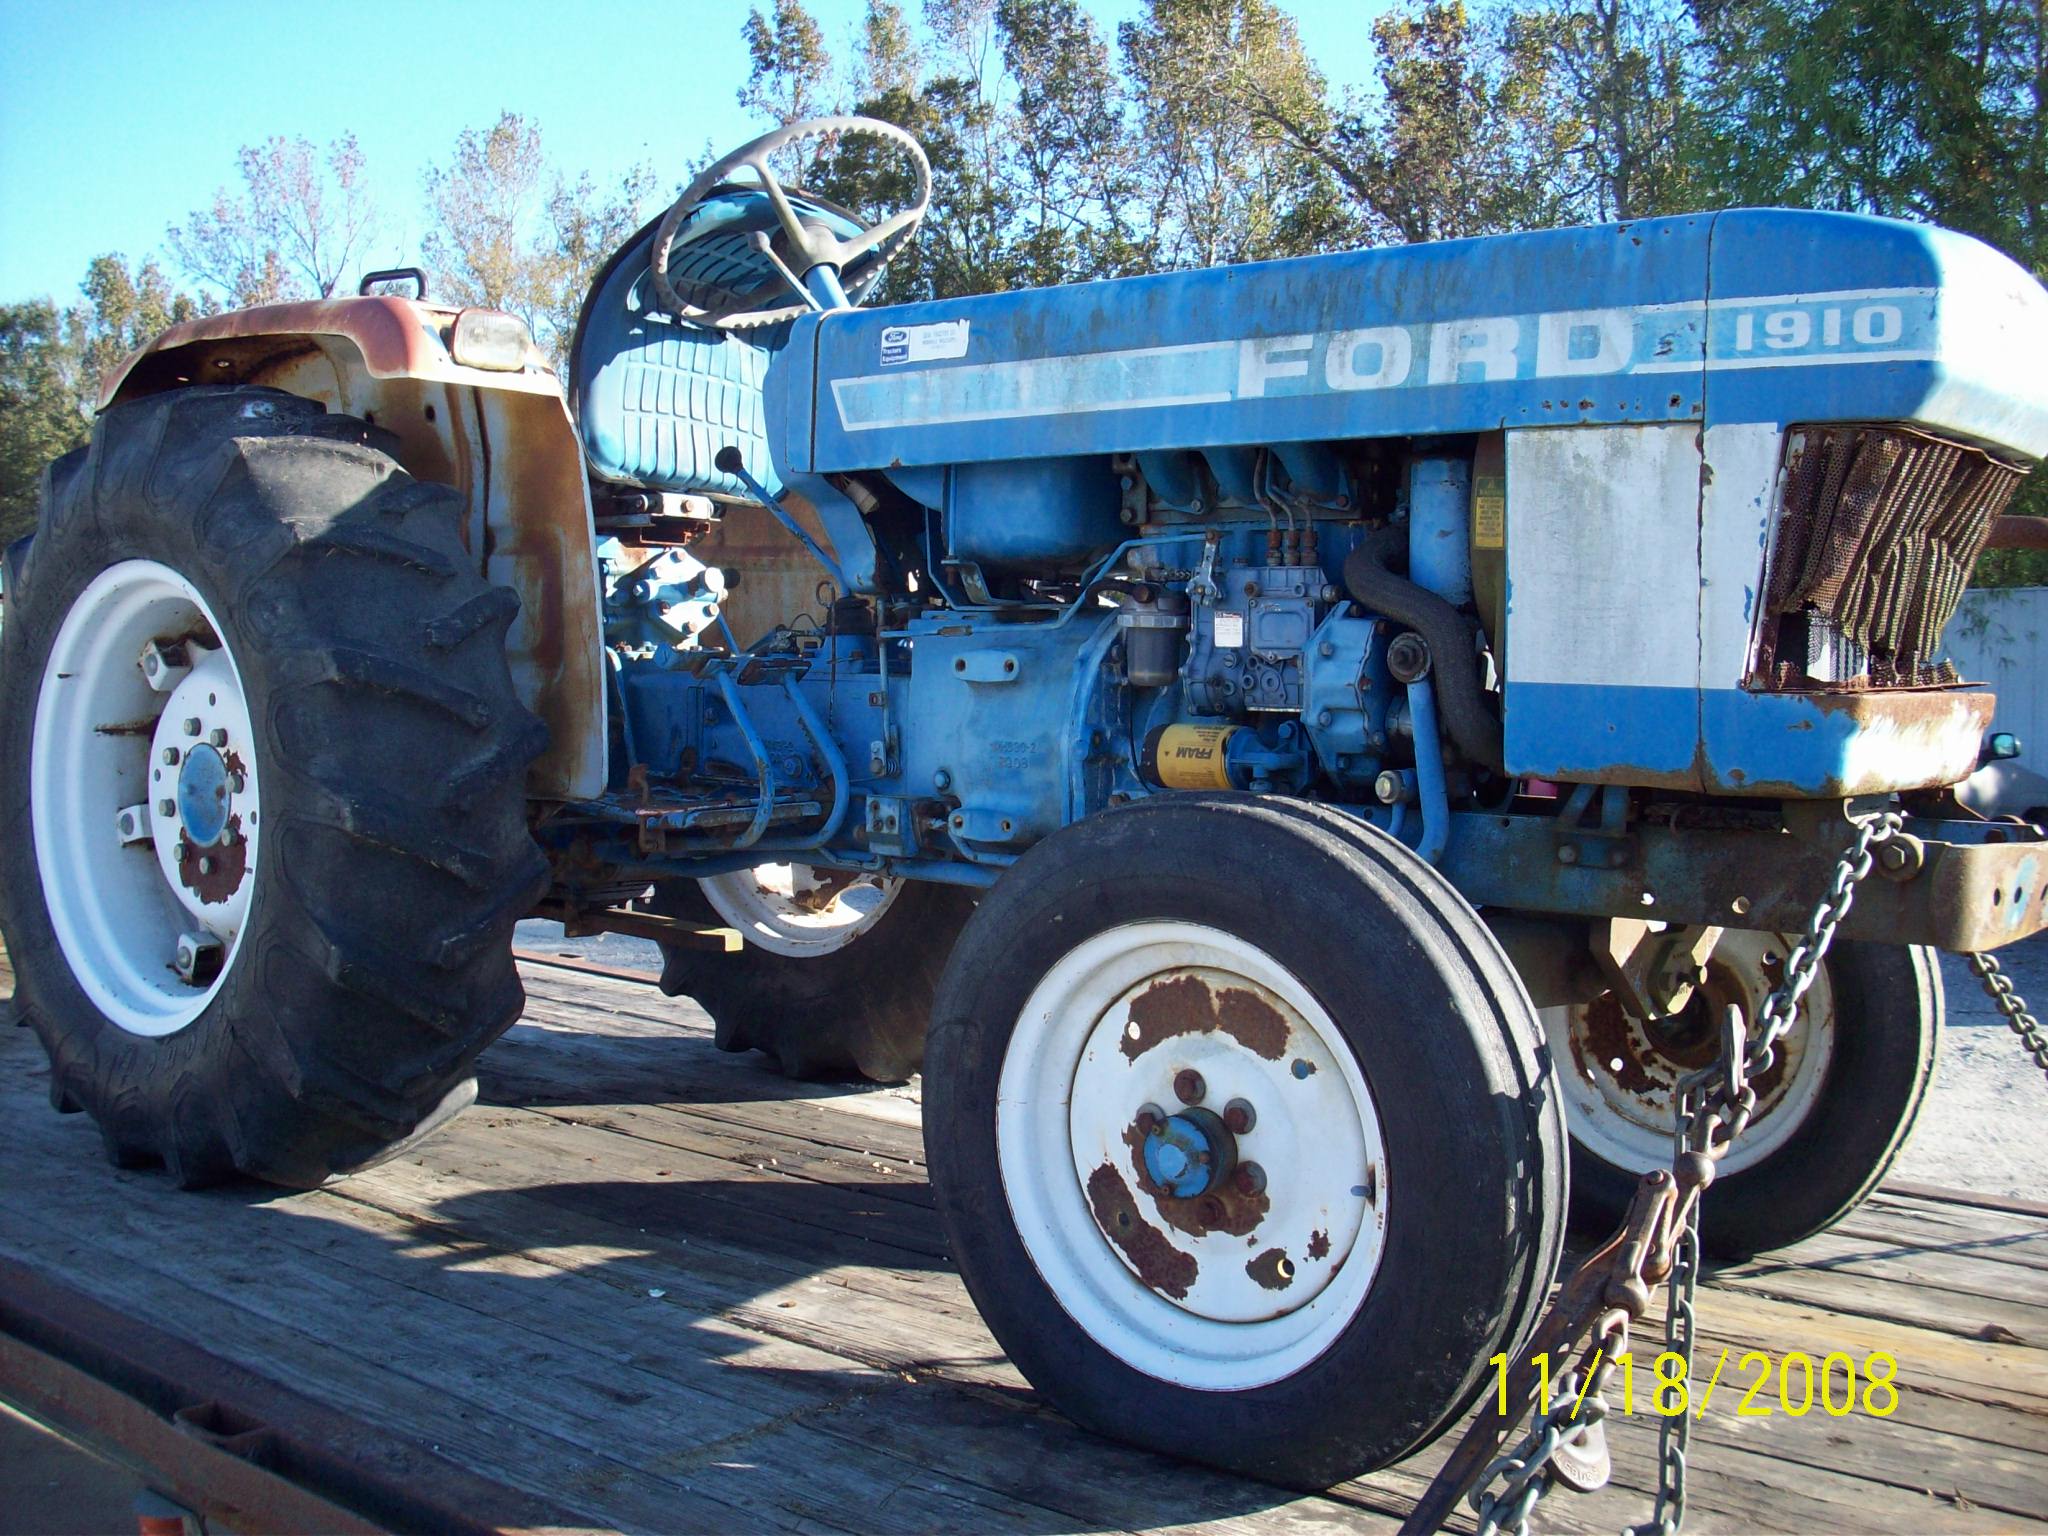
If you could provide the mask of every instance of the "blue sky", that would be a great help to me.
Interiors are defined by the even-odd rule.
[[[707,145],[730,149],[759,130],[734,101],[747,70],[740,30],[748,0],[591,4],[568,0],[440,0],[436,3],[345,4],[239,0],[127,1],[0,0],[0,301],[48,293],[69,302],[88,259],[110,249],[135,257],[161,249],[164,231],[233,177],[236,149],[276,133],[324,142],[353,129],[389,223],[379,261],[411,260],[420,229],[420,173],[465,127],[487,125],[505,108],[536,118],[555,162],[609,180],[639,159],[651,160],[668,185]],[[1369,20],[1388,0],[1282,0],[1297,17],[1309,52],[1337,82],[1361,80],[1369,68]],[[849,41],[865,0],[812,0],[810,7],[836,49]],[[1138,0],[1084,0],[1107,32],[1138,9]]]

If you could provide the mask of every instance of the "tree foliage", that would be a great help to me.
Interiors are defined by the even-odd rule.
[[[245,146],[238,155],[242,192],[218,189],[211,204],[167,231],[167,244],[173,258],[189,279],[207,285],[232,306],[334,296],[355,273],[375,235],[376,220],[364,176],[364,158],[352,133],[333,141],[322,154],[308,139],[273,136],[259,146]]]
[[[121,255],[111,253],[94,258],[80,287],[80,301],[64,310],[48,299],[0,306],[0,546],[33,529],[42,470],[49,462],[85,440],[105,375],[135,349],[169,326],[206,312],[207,304],[175,289],[153,260],[133,266]]]
[[[635,166],[616,187],[600,191],[587,172],[571,177],[551,164],[538,122],[507,111],[489,128],[462,131],[446,164],[431,165],[423,177],[429,222],[422,246],[436,299],[497,309],[519,316],[559,364],[565,361],[584,292],[602,260],[635,229],[655,179],[649,167]]]

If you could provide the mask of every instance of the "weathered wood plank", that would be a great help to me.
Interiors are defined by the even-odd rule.
[[[21,1031],[0,1039],[0,1114],[14,1127],[0,1199],[0,1247],[92,1283],[88,1289],[351,1411],[424,1434],[481,1470],[631,1529],[1115,1531],[1167,1527],[1294,1536],[1387,1528],[1406,1511],[1446,1447],[1316,1499],[1295,1496],[1093,1439],[1043,1407],[994,1347],[945,1257],[925,1186],[916,1096],[794,1084],[711,1048],[701,1013],[633,981],[527,965],[530,1017],[485,1058],[485,1105],[403,1158],[323,1192],[283,1197],[175,1195],[160,1179],[105,1170],[90,1126],[49,1116],[40,1053]],[[2048,1219],[1888,1191],[1826,1238],[1714,1279],[1701,1301],[1704,1351],[1893,1352],[1901,1367],[1897,1415],[1734,1420],[1731,1373],[1694,1437],[1693,1511],[1702,1529],[2007,1531],[2048,1513]],[[1611,1426],[1616,1482],[1597,1496],[1549,1500],[1538,1521],[1548,1531],[1606,1531],[1642,1516],[1654,1474],[1655,1423],[1639,1409]],[[1638,1353],[1654,1353],[1655,1318],[1638,1332]]]

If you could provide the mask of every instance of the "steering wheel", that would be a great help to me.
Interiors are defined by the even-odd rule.
[[[693,180],[659,223],[650,252],[651,275],[656,294],[672,315],[699,325],[737,330],[777,324],[816,307],[805,290],[796,289],[803,302],[761,307],[816,265],[836,266],[849,301],[858,304],[880,279],[889,261],[907,244],[925,215],[931,192],[929,160],[914,136],[894,124],[857,115],[802,120],[766,134],[714,162]],[[797,260],[779,264],[781,275],[748,294],[732,294],[730,304],[706,307],[691,303],[673,288],[666,269],[678,230],[735,171],[750,168],[781,225],[780,237]],[[914,204],[842,240],[818,220],[800,217],[767,160],[772,153],[805,140],[842,135],[875,137],[908,153],[918,173]],[[766,235],[755,235],[756,246],[772,255]]]

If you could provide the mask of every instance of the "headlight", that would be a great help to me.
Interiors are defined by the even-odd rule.
[[[466,308],[457,315],[452,330],[450,353],[457,364],[494,371],[519,371],[524,367],[533,348],[532,338],[525,324],[515,316],[490,309]]]

